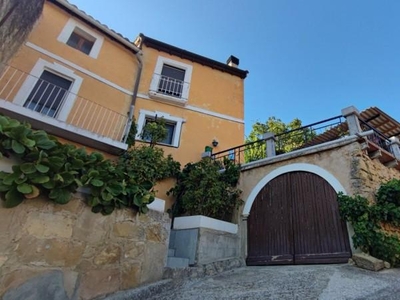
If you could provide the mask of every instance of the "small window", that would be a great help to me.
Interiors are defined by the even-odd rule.
[[[81,22],[72,18],[70,18],[67,22],[57,38],[59,42],[66,44],[82,52],[95,59],[98,58],[102,45],[104,41],[104,36],[97,31],[87,27]]]
[[[86,33],[82,30],[76,27],[72,33],[71,34],[67,42],[67,46],[68,45],[88,55],[89,55],[93,47],[96,40],[95,38]]]
[[[144,126],[150,122],[154,122],[156,118],[162,118],[165,122],[166,127],[167,131],[167,135],[165,139],[159,143],[164,145],[168,145],[174,147],[179,147],[180,137],[182,128],[182,124],[186,121],[183,119],[178,117],[172,116],[166,113],[158,111],[150,111],[141,109],[139,112],[138,121],[137,123],[138,125],[136,137],[139,140],[150,141],[150,137],[143,136],[143,132]]]
[[[166,121],[165,126],[167,130],[167,135],[165,139],[159,142],[159,143],[164,144],[171,145],[173,144],[173,140],[176,127],[176,123],[171,122],[167,122]],[[154,119],[149,117],[147,117],[145,123],[145,125],[151,122],[154,122]],[[143,136],[143,140],[148,141],[150,141],[150,137],[147,136]]]
[[[164,64],[161,73],[160,80],[158,84],[158,92],[180,98],[182,95],[183,88],[185,75],[185,70],[180,69],[169,65]]]
[[[35,85],[24,104],[24,106],[30,109],[41,113],[48,116],[56,118],[63,105],[66,98],[68,94],[68,91],[72,84],[72,81],[45,70],[37,81]]]

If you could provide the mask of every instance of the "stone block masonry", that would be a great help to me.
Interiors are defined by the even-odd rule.
[[[170,219],[167,214],[151,211],[145,215],[140,215],[128,210],[119,210],[108,216],[92,213],[79,194],[68,205],[58,205],[44,199],[27,200],[17,208],[9,209],[0,206],[0,298],[9,299],[40,299],[44,295],[52,295],[58,299],[91,299],[120,290],[132,288],[162,279],[167,255],[170,226]]]
[[[400,179],[400,171],[394,168],[389,168],[385,166],[376,159],[372,159],[366,154],[360,151],[351,157],[351,176],[352,188],[353,194],[359,194],[367,198],[371,202],[375,202],[375,194],[379,188],[382,183],[385,183],[393,179]]]
[[[42,12],[44,0],[2,0],[0,3],[0,40],[2,41],[0,44],[0,72],[4,65],[18,50],[29,34],[35,23],[39,18]]]

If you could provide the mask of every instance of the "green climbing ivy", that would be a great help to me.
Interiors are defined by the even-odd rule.
[[[342,192],[338,194],[339,209],[342,218],[352,224],[355,232],[352,238],[354,243],[354,246],[371,255],[389,262],[395,266],[400,266],[400,239],[399,235],[386,232],[382,225],[386,223],[398,227],[400,226],[400,180],[394,179],[381,185],[376,195],[376,203],[369,203],[367,199],[359,195],[353,197],[344,195]]]
[[[101,154],[96,152],[88,154],[84,148],[79,148],[70,144],[63,144],[45,132],[33,130],[28,123],[23,123],[5,116],[0,116],[0,156],[15,157],[19,162],[12,167],[12,172],[0,172],[0,192],[7,208],[15,207],[25,200],[44,195],[56,203],[65,204],[71,200],[73,194],[81,186],[90,188],[88,203],[94,213],[100,212],[105,215],[113,212],[115,208],[130,207],[144,214],[148,210],[147,205],[154,201],[155,192],[154,187],[157,181],[174,176],[179,172],[180,166],[171,156],[165,157],[163,150],[156,147],[137,146],[131,148],[115,161],[107,159]]]

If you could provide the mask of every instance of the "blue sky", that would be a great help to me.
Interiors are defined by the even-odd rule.
[[[141,32],[148,36],[195,53],[223,62],[232,54],[240,59],[240,68],[250,71],[245,83],[245,111],[246,133],[250,131],[252,124],[257,121],[264,121],[270,116],[276,116],[287,123],[296,117],[302,120],[304,125],[340,114],[342,108],[353,105],[362,110],[371,106],[377,106],[400,121],[400,0],[337,0],[333,1],[309,0],[176,0],[148,0],[144,1],[124,0],[69,0],[74,4],[103,23],[132,40]]]

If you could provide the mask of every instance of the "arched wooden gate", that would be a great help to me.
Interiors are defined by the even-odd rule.
[[[346,224],[339,216],[336,192],[324,179],[317,175],[307,172],[290,172],[278,176],[265,185],[258,194],[253,203],[248,220],[248,250],[247,265],[301,264],[322,263],[343,263],[347,261],[351,253]]]

